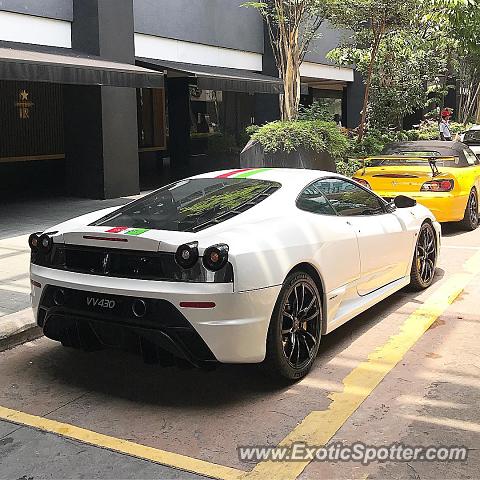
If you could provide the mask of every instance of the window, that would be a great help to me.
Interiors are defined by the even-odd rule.
[[[479,164],[477,157],[473,151],[469,149],[467,150],[468,149],[464,150],[464,153],[468,163],[470,166]]]
[[[320,180],[315,184],[315,188],[318,188],[325,196],[338,215],[343,216],[380,215],[386,212],[384,204],[377,196],[370,192],[351,182],[335,178]]]
[[[192,155],[206,155],[223,160],[235,158],[245,145],[244,131],[246,127],[254,123],[255,101],[255,96],[252,94],[237,92],[214,90],[202,90],[195,86],[190,86],[191,151]],[[209,170],[208,165],[205,171]]]
[[[299,196],[297,202],[297,207],[302,210],[317,214],[328,215],[332,215],[336,216],[336,212],[330,204],[322,192],[322,184],[325,180],[320,180],[308,186]]]
[[[137,92],[137,108],[138,130],[138,144],[141,151],[158,150],[166,150],[166,120],[165,89],[139,89]]]
[[[94,225],[110,226],[115,227],[120,225],[125,227],[187,232],[196,232],[220,223],[254,207],[274,193],[281,187],[279,183],[261,180],[245,179],[197,178],[178,182],[160,189],[151,194],[121,208],[94,223]]]
[[[465,133],[464,139],[463,141],[469,145],[478,145],[480,142],[480,130],[472,130]]]

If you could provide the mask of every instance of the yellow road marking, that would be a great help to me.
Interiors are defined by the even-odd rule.
[[[332,401],[327,410],[311,412],[279,445],[288,446],[297,442],[304,442],[313,446],[325,445],[409,350],[456,299],[468,284],[480,271],[480,251],[464,263],[464,273],[454,275],[431,295],[423,305],[410,315],[400,328],[400,332],[370,354],[367,360],[359,364],[343,381],[344,389],[340,392],[331,393],[329,397]],[[201,475],[222,480],[295,480],[310,462],[261,462],[252,471],[248,472],[173,453],[98,433],[71,425],[17,411],[0,406],[0,419],[27,426],[73,439],[84,443],[122,453]]]
[[[88,444],[122,453],[139,458],[156,462],[161,464],[206,476],[223,480],[237,480],[243,472],[239,470],[219,465],[178,454],[165,451],[109,436],[71,425],[17,411],[0,406],[0,419],[2,419],[66,437]]]
[[[326,445],[341,427],[412,347],[463,291],[468,284],[480,271],[480,252],[469,259],[463,266],[466,273],[455,274],[433,293],[422,306],[412,313],[402,325],[399,333],[390,337],[388,341],[369,355],[367,360],[359,364],[343,381],[344,390],[329,394],[331,402],[327,410],[311,412],[280,444],[280,446],[289,446],[295,443],[303,442],[312,446]],[[245,474],[244,478],[259,480],[291,480],[297,478],[310,462],[307,460],[302,462],[273,462],[267,461],[259,463],[252,471]]]

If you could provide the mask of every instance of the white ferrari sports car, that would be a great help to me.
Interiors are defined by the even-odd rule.
[[[431,212],[408,197],[400,197],[389,203],[354,181],[339,175],[320,171],[264,168],[227,171],[204,174],[173,183],[122,207],[111,208],[82,216],[30,236],[32,301],[37,322],[46,336],[67,346],[88,350],[118,348],[141,354],[146,361],[171,365],[177,363],[205,367],[220,363],[265,363],[275,374],[294,380],[306,375],[316,358],[322,337],[370,307],[409,284],[416,289],[427,288],[433,283],[441,238],[440,227]]]

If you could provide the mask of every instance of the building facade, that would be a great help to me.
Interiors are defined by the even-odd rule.
[[[141,188],[152,188],[188,174],[236,166],[239,151],[246,142],[245,127],[279,118],[278,96],[282,90],[262,20],[255,10],[244,8],[241,0],[41,0],[0,0],[0,175],[3,192],[46,192],[94,198],[108,198],[139,193]],[[338,43],[340,33],[325,25],[302,66],[303,104],[321,100],[332,116],[339,113],[345,126],[357,126],[361,94],[359,80],[352,69],[334,67],[326,60],[326,53]]]

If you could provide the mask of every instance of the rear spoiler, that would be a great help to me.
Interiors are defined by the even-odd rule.
[[[435,177],[441,174],[437,165],[437,161],[442,160],[455,161],[455,157],[451,156],[413,156],[415,157],[398,155],[397,156],[391,155],[389,156],[379,156],[364,158],[363,161],[363,175],[365,175],[367,166],[367,161],[378,160],[387,161],[402,160],[427,161],[432,171],[432,176]]]

